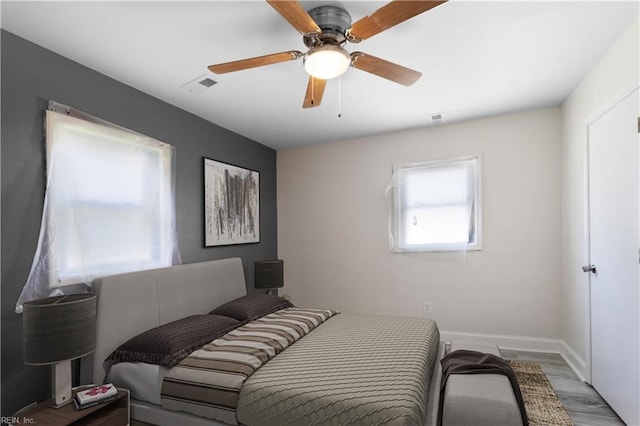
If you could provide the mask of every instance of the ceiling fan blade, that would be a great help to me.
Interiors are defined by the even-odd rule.
[[[296,51],[288,51],[251,58],[219,64],[210,65],[208,68],[212,73],[220,74],[268,65],[297,59],[303,56],[302,52]]]
[[[266,1],[299,32],[303,35],[310,36],[320,34],[321,30],[316,23],[298,1],[294,1],[290,0],[286,1],[268,0]]]
[[[421,77],[422,73],[382,59],[360,52],[353,52],[351,55],[352,61],[350,66],[373,74],[406,86],[410,86],[414,83]]]
[[[310,108],[319,106],[321,103],[326,84],[326,80],[317,78],[310,76],[309,79],[306,92],[305,97],[303,104],[303,108]]]
[[[448,0],[438,1],[414,0],[394,0],[374,12],[374,13],[363,18],[354,23],[348,31],[347,37],[349,41],[356,42],[364,40],[422,13],[427,11],[447,1]]]

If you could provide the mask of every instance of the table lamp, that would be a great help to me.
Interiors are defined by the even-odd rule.
[[[283,277],[283,260],[264,260],[264,261],[255,261],[255,269],[254,273],[255,281],[254,285],[256,289],[266,289],[268,294],[270,289],[280,288],[284,286]]]
[[[24,303],[23,316],[23,343],[24,363],[30,365],[44,365],[53,364],[52,385],[52,406],[57,408],[71,402],[71,389],[72,383],[71,360],[87,355],[95,350],[96,342],[96,296],[91,294],[77,294],[45,298]]]

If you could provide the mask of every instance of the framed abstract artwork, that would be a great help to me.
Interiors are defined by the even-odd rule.
[[[204,158],[204,237],[205,247],[251,243],[256,243],[260,241],[259,191],[259,172],[207,158]]]

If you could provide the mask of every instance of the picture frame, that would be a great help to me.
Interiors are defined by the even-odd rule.
[[[259,172],[223,162],[204,157],[204,243],[205,247],[255,243],[260,242],[260,189]]]

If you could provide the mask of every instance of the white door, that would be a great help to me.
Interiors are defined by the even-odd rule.
[[[589,145],[589,204],[590,230],[590,261],[595,270],[591,272],[591,351],[592,385],[628,425],[640,425],[640,282],[639,253],[640,243],[639,232],[639,178],[638,89],[591,124],[588,129]]]

